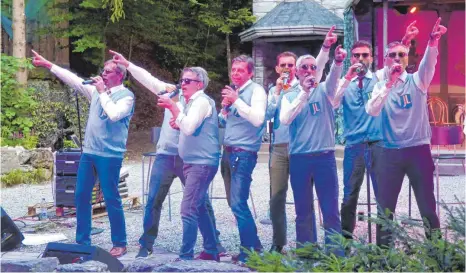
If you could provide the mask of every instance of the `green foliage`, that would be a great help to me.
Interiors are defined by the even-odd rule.
[[[5,137],[7,138],[2,137],[0,140],[0,146],[13,146],[11,147],[17,146],[21,146],[28,150],[31,149],[37,148],[37,147],[39,140],[38,136],[32,135],[26,135],[25,137],[17,138]]]
[[[24,60],[3,54],[1,54],[1,64],[2,62],[0,79],[1,89],[1,115],[0,119],[2,126],[2,132],[1,136],[6,139],[11,137],[13,133],[29,134],[33,125],[31,114],[38,104],[32,98],[33,89],[19,85],[16,79],[16,72],[21,68],[31,69],[32,66],[29,60],[25,59]]]
[[[33,118],[35,135],[39,138],[39,146],[44,147],[53,147],[59,140],[72,133],[78,135],[78,119],[76,107],[76,97],[73,92],[61,84],[54,84],[53,82],[39,81],[33,81],[29,84],[35,87],[34,99],[42,106],[35,108]],[[84,136],[85,126],[87,122],[89,107],[88,101],[85,97],[78,93],[81,119],[81,129]]]
[[[249,267],[261,272],[278,272],[282,271],[315,272],[384,272],[388,271],[407,272],[465,272],[465,205],[452,209],[442,205],[447,210],[448,220],[448,227],[451,231],[449,240],[442,237],[440,230],[434,231],[428,239],[417,231],[422,228],[418,225],[406,222],[405,227],[387,218],[375,219],[370,220],[381,224],[385,228],[392,231],[397,243],[395,247],[380,247],[376,245],[367,243],[364,238],[349,240],[340,235],[331,235],[333,245],[323,248],[315,244],[308,244],[301,248],[290,251],[285,255],[274,253],[266,253],[262,255],[252,253],[247,263]],[[340,257],[333,254],[332,248],[345,249],[347,253],[346,257]]]
[[[73,141],[69,140],[64,140],[64,148],[78,148],[78,147]]]
[[[52,174],[48,170],[39,168],[31,171],[25,171],[18,169],[12,171],[8,173],[1,176],[0,178],[0,182],[3,186],[8,187],[21,184],[36,184],[50,180]]]

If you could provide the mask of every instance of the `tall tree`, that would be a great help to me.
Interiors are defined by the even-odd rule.
[[[25,0],[13,0],[12,10],[12,14],[13,44],[13,56],[18,58],[25,59],[26,57],[26,22],[24,9],[25,9]],[[18,71],[16,75],[17,80],[20,85],[25,85],[27,82],[27,70],[22,66]]]

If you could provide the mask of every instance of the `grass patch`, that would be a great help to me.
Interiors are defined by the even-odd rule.
[[[10,187],[15,185],[24,184],[38,184],[50,180],[51,176],[51,172],[43,168],[39,168],[31,171],[26,171],[18,169],[12,171],[8,173],[1,176],[0,181],[1,185],[5,187]]]

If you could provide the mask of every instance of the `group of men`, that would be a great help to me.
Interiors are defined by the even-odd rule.
[[[134,111],[134,94],[122,84],[127,72],[158,97],[158,105],[166,109],[151,176],[138,257],[145,257],[151,254],[158,231],[162,204],[174,179],[178,177],[184,185],[181,212],[183,235],[179,258],[183,260],[193,260],[198,227],[202,235],[204,249],[197,258],[218,261],[225,251],[220,242],[213,209],[208,196],[208,188],[218,170],[220,163],[229,205],[236,219],[240,237],[240,252],[232,257],[233,261],[246,262],[249,251],[262,251],[262,245],[257,233],[257,228],[247,203],[254,170],[267,120],[273,120],[272,145],[269,164],[271,189],[270,212],[273,228],[273,239],[271,251],[281,252],[287,243],[285,204],[289,177],[293,191],[296,214],[296,246],[317,241],[313,191],[314,184],[322,213],[326,247],[337,255],[344,255],[343,250],[332,246],[329,236],[336,233],[351,238],[355,225],[357,199],[366,169],[370,173],[380,213],[394,212],[405,173],[409,177],[428,233],[439,227],[433,190],[433,163],[429,145],[431,136],[427,110],[427,90],[433,77],[438,53],[438,41],[446,31],[438,18],[431,33],[426,51],[417,72],[409,74],[405,71],[408,61],[409,42],[419,33],[414,22],[408,26],[403,42],[393,42],[387,46],[384,58],[384,68],[376,72],[370,70],[373,59],[371,43],[357,40],[351,49],[350,56],[351,65],[344,77],[340,79],[347,53],[340,45],[336,47],[332,64],[324,82],[320,82],[332,45],[338,41],[332,27],[326,36],[318,57],[303,55],[298,58],[293,52],[283,52],[277,56],[275,70],[279,76],[275,86],[267,93],[261,85],[253,81],[254,62],[250,56],[242,55],[232,59],[231,85],[223,87],[221,109],[219,114],[214,100],[205,93],[209,80],[207,72],[202,67],[188,67],[183,70],[180,77],[181,91],[174,85],[161,81],[117,52],[111,51],[113,58],[106,62],[102,75],[92,78],[93,84],[87,85],[76,75],[51,63],[34,51],[33,65],[47,68],[64,82],[84,94],[91,102],[82,157],[79,165],[76,195],[77,222],[76,241],[81,244],[90,244],[91,216],[91,196],[96,174],[100,181],[110,221],[113,246],[110,253],[117,257],[126,253],[126,236],[124,215],[118,189],[118,177],[125,149],[130,119]],[[344,194],[340,212],[338,208],[339,189],[335,156],[334,121],[334,109],[342,105],[346,143],[344,158]],[[392,243],[389,232],[377,227],[377,245],[388,245]],[[224,139],[219,138],[219,124],[225,127]]]

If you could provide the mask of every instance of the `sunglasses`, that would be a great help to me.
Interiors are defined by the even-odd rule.
[[[183,84],[190,84],[192,82],[200,82],[200,81],[195,79],[183,78],[184,79],[180,79],[180,83]]]
[[[369,57],[371,55],[368,53],[353,53],[353,55],[352,53],[353,57],[359,59],[361,56],[365,59]]]
[[[398,53],[398,57],[403,58],[407,56],[407,53],[403,52],[393,52],[386,54],[389,55],[387,56],[393,59],[394,57],[395,59]]]
[[[289,68],[293,68],[294,66],[294,64],[280,64],[279,66],[282,68],[288,67]]]
[[[301,69],[305,70],[309,70],[309,69],[313,71],[314,71],[318,68],[317,67],[316,65],[311,65],[303,64],[302,66],[301,64]]]

